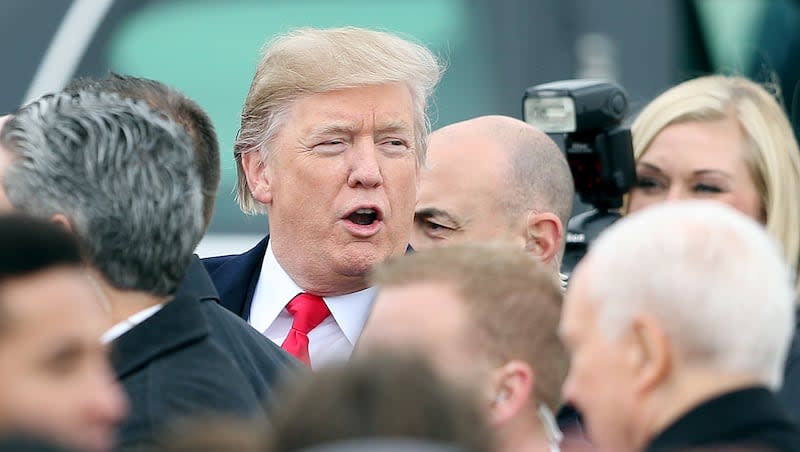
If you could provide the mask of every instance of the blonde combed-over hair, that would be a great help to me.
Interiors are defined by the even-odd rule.
[[[351,27],[329,29],[299,28],[277,37],[268,43],[258,64],[241,116],[241,125],[234,147],[234,153],[237,165],[237,200],[243,212],[251,214],[265,212],[264,206],[254,199],[248,188],[241,157],[246,152],[260,152],[262,160],[269,156],[274,139],[283,125],[293,103],[304,96],[363,86],[403,83],[409,88],[412,98],[414,113],[415,146],[419,165],[424,162],[430,124],[426,112],[428,101],[443,72],[443,67],[431,51],[421,45],[387,32]]]

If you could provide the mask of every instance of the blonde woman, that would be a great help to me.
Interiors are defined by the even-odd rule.
[[[797,274],[800,251],[800,152],[789,121],[775,98],[763,87],[742,77],[728,76],[707,76],[687,81],[669,89],[646,106],[633,124],[632,130],[638,182],[627,199],[627,211],[631,213],[660,202],[688,199],[714,199],[732,206],[763,224],[771,236],[781,244],[784,257],[795,278],[796,293],[800,293]],[[793,416],[800,421],[800,339],[796,334],[789,355],[781,396]]]

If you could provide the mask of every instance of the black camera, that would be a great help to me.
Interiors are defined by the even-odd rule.
[[[624,196],[635,183],[635,165],[630,130],[621,125],[628,111],[628,102],[626,92],[614,82],[596,80],[565,80],[534,86],[526,89],[523,99],[523,120],[550,135],[562,145],[573,176],[576,192],[582,201],[593,208],[572,218],[567,228],[566,249],[561,271],[568,275],[586,251],[593,239],[605,228],[619,218]]]

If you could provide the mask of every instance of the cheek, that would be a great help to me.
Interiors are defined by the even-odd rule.
[[[412,248],[420,250],[428,246],[429,239],[419,225],[413,224],[411,234],[410,240],[410,244]]]
[[[758,222],[762,224],[766,222],[766,214],[761,202],[760,198],[755,190],[744,193],[738,193],[728,201],[728,204]]]
[[[418,189],[418,172],[415,161],[409,158],[404,159],[390,160],[383,165],[382,172],[384,181],[385,189],[396,197],[401,198],[409,198],[413,204],[416,202],[416,197]]]
[[[653,196],[649,196],[645,194],[645,193],[638,189],[634,188],[630,193],[628,197],[628,204],[627,213],[634,213],[661,201]]]

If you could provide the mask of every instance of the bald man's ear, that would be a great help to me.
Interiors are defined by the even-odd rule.
[[[544,263],[549,264],[555,259],[561,249],[564,235],[564,228],[560,220],[555,214],[548,212],[538,213],[534,212],[530,212],[527,218],[526,229],[526,250],[530,252]]]
[[[50,219],[51,222],[63,228],[69,232],[74,234],[75,232],[73,226],[68,218],[63,214],[54,214]]]

